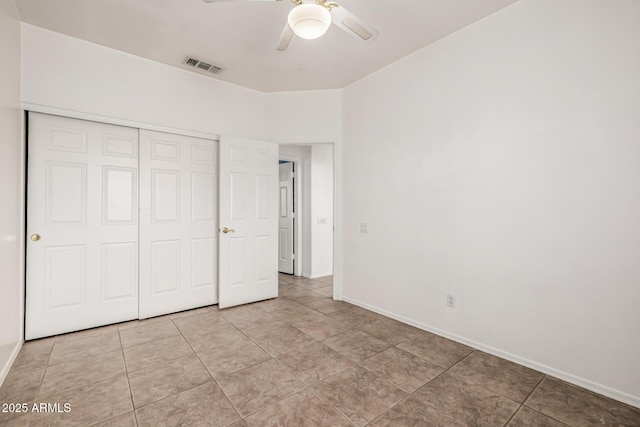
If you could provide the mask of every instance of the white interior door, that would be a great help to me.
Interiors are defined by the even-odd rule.
[[[294,241],[293,184],[293,162],[288,162],[279,165],[279,213],[278,217],[279,225],[279,247],[278,268],[281,273],[294,274]]]
[[[140,130],[140,215],[141,219],[140,236],[140,319],[217,303],[217,178],[216,174],[217,158],[217,145],[214,141],[152,131]]]
[[[138,318],[138,192],[138,133],[136,129],[34,113],[29,113],[27,229],[26,340]]]
[[[278,147],[275,143],[229,137],[222,137],[220,143],[220,178],[219,217],[220,221],[219,246],[219,307],[223,308],[276,297],[278,292]]]

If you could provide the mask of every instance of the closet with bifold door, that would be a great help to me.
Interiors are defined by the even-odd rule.
[[[218,219],[218,145],[216,141],[37,113],[28,114],[27,241],[26,296],[26,340],[141,318],[145,318],[218,303]]]

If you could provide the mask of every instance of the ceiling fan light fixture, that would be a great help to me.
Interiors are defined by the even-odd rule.
[[[318,38],[325,34],[331,23],[331,14],[328,9],[317,4],[302,4],[292,9],[288,16],[288,23],[297,36],[308,40]]]

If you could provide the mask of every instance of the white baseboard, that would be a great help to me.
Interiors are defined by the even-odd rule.
[[[380,314],[435,334],[441,336],[513,362],[552,376],[594,392],[611,398],[635,407],[640,408],[640,396],[635,396],[609,387],[571,374],[501,350],[445,331],[404,317],[388,311],[381,309],[351,298],[342,296],[342,300]]]
[[[10,370],[14,362],[18,355],[24,341],[19,341],[21,342],[16,343],[14,348],[12,351],[10,356],[4,365],[0,370],[0,385],[1,387]]]
[[[328,273],[315,274],[307,276],[308,278],[312,279],[316,279],[322,277],[330,276],[333,275],[333,272],[326,272]]]

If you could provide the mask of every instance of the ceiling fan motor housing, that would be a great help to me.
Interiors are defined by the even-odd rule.
[[[331,14],[328,9],[318,4],[302,4],[292,9],[288,16],[288,23],[297,36],[306,39],[315,39],[325,34],[331,23]]]

